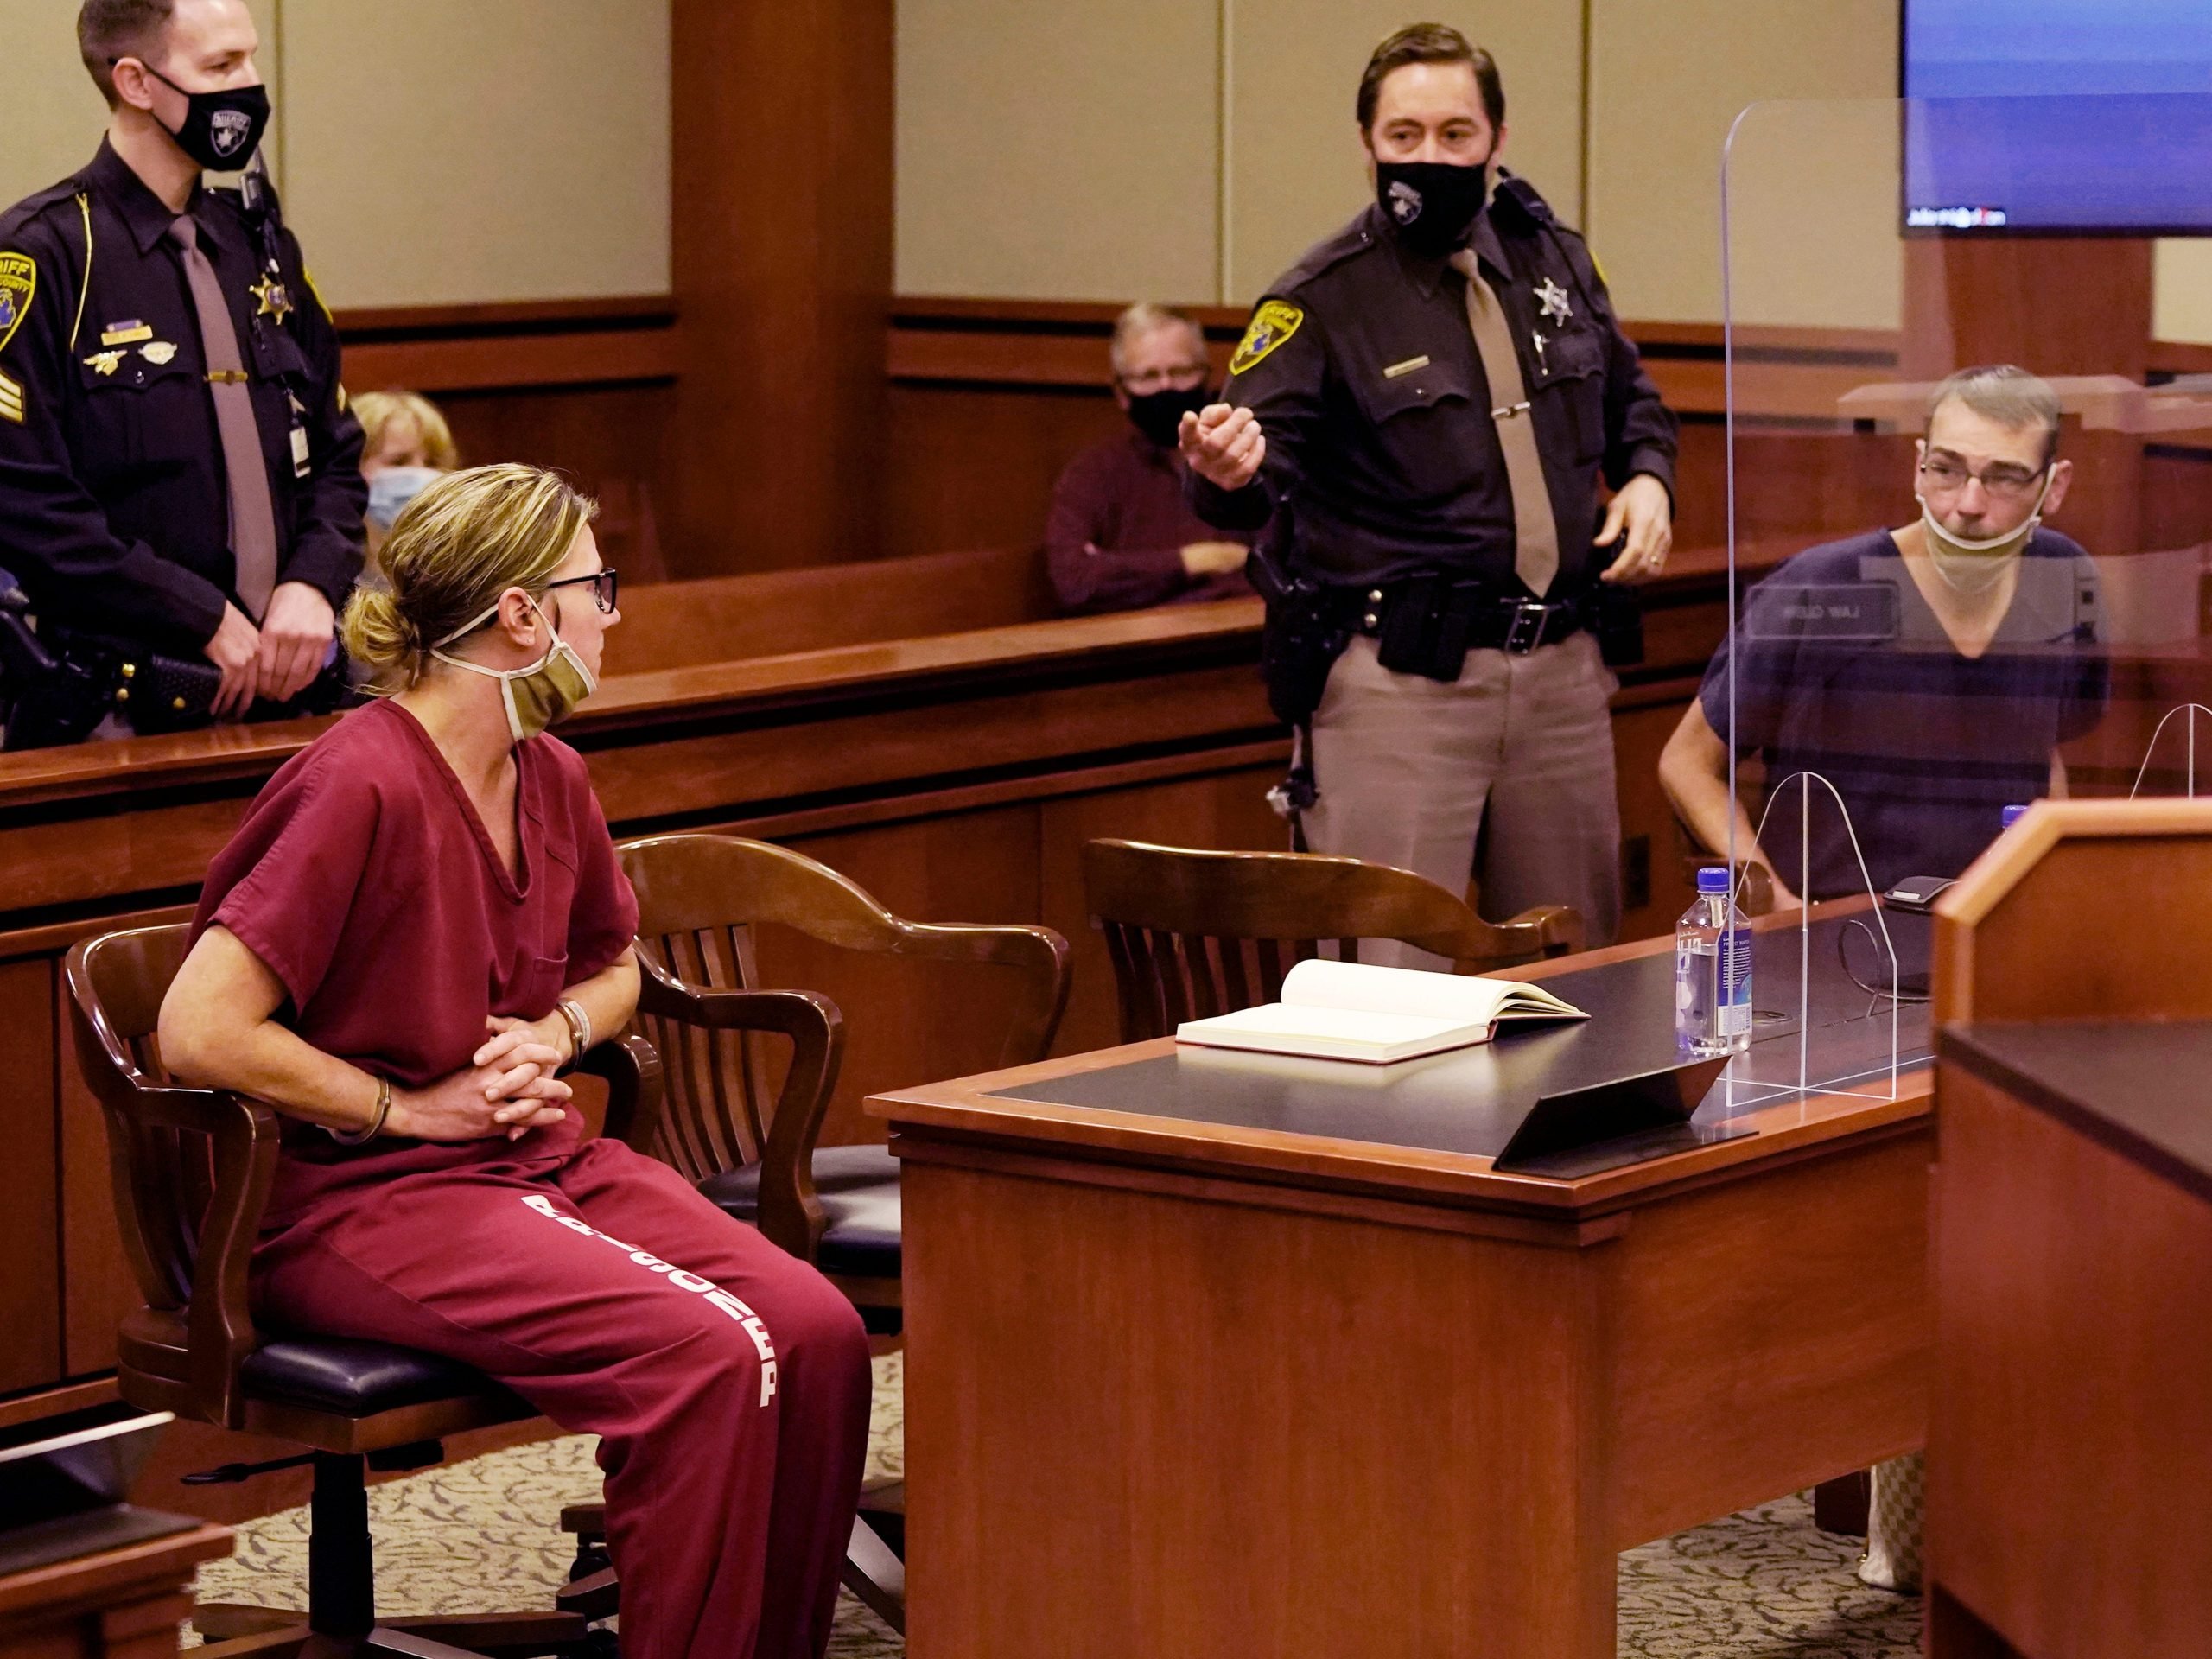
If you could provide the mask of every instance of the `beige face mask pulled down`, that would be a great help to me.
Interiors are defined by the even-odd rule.
[[[2002,580],[2011,559],[2023,550],[2041,524],[2041,514],[2052,480],[2048,468],[2034,509],[2020,526],[1999,537],[1980,539],[1964,538],[1942,527],[1923,497],[1920,497],[1925,544],[1936,574],[1948,587],[1964,594],[1986,592]]]
[[[471,632],[497,613],[497,604],[435,643],[430,656],[452,666],[501,681],[504,705],[512,737],[518,744],[556,724],[596,690],[596,679],[571,645],[563,640],[542,607],[533,600],[531,605],[546,625],[551,643],[537,663],[521,669],[501,671],[451,655],[441,648]]]

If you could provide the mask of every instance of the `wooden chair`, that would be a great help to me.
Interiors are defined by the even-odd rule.
[[[226,1092],[175,1085],[161,1064],[155,1040],[160,1003],[183,957],[188,928],[180,924],[109,934],[78,943],[65,962],[79,1063],[104,1109],[122,1242],[145,1305],[124,1320],[119,1342],[120,1392],[132,1405],[302,1445],[302,1455],[213,1472],[223,1481],[309,1462],[314,1467],[308,1614],[215,1604],[194,1614],[211,1659],[231,1656],[407,1654],[416,1659],[455,1659],[463,1655],[583,1654],[600,1645],[586,1622],[600,1610],[375,1620],[372,1551],[365,1492],[366,1471],[421,1468],[441,1461],[442,1436],[537,1415],[525,1402],[466,1366],[392,1344],[258,1331],[248,1307],[248,1268],[277,1164],[279,1118],[268,1105]],[[658,1110],[658,1062],[650,1045],[634,1035],[597,1046],[581,1065],[608,1084],[607,1131],[642,1147],[653,1138]]]
[[[1567,906],[1538,906],[1499,925],[1484,921],[1461,898],[1413,873],[1346,857],[1310,854],[1186,849],[1103,838],[1084,846],[1083,863],[1087,906],[1104,936],[1115,968],[1123,1041],[1135,1042],[1171,1034],[1178,1024],[1276,1000],[1288,969],[1334,939],[1342,960],[1357,961],[1362,939],[1390,939],[1452,959],[1456,972],[1471,973],[1579,950],[1584,938],[1581,918]]]
[[[842,1022],[835,1006],[814,993],[760,988],[753,928],[775,924],[842,948],[928,961],[1000,964],[1017,970],[1020,986],[998,1056],[1001,1066],[1044,1057],[1068,997],[1068,946],[1056,931],[1027,925],[923,925],[896,917],[848,878],[799,854],[757,841],[718,835],[679,835],[632,841],[617,849],[639,901],[640,1020],[667,1058],[668,1106],[658,1152],[727,1211],[819,1268],[855,1301],[872,1334],[890,1336],[901,1323],[899,1166],[883,1146],[817,1147],[842,1057]],[[903,1484],[892,1481],[866,1491],[848,1551],[844,1584],[895,1629],[904,1632]],[[769,1067],[754,1035],[766,1031],[791,1038],[794,1052],[772,1106]]]
[[[675,835],[622,842],[618,850],[640,903],[641,1018],[666,1055],[667,1109],[658,1152],[717,1203],[840,1284],[880,1335],[898,1330],[899,1246],[897,1163],[882,1146],[816,1147],[835,1078],[836,1014],[825,1000],[803,992],[760,990],[753,929],[777,924],[840,948],[928,961],[1007,965],[1020,977],[996,1064],[1013,1066],[1043,1058],[1064,1009],[1068,990],[1068,947],[1058,933],[1039,926],[918,925],[895,916],[851,880],[803,855],[757,841],[721,835]],[[795,1062],[772,1107],[765,1054],[734,1029],[741,1012],[782,1006],[793,1028],[825,1018],[834,1031],[827,1076],[817,1080]]]

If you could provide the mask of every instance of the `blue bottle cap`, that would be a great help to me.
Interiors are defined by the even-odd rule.
[[[1696,879],[1697,892],[1701,895],[1724,895],[1729,893],[1731,887],[1730,872],[1724,867],[1705,867],[1698,870]]]
[[[2029,810],[2026,804],[2012,804],[2003,807],[2001,817],[2001,828],[2008,829]]]

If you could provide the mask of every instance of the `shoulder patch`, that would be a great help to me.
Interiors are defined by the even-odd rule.
[[[1297,332],[1306,315],[1302,308],[1281,300],[1267,300],[1259,306],[1230,364],[1230,374],[1236,375],[1248,372]]]
[[[0,252],[0,350],[5,346],[30,309],[36,287],[37,267],[29,257],[17,252]]]

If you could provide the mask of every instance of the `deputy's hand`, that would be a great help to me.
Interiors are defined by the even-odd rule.
[[[335,617],[330,601],[317,589],[302,582],[283,582],[274,588],[260,631],[257,667],[257,695],[265,701],[283,702],[296,696],[310,683],[321,670],[334,635]]]
[[[1227,492],[1242,489],[1255,478],[1266,454],[1265,436],[1252,410],[1217,403],[1195,414],[1185,413],[1179,429],[1179,448],[1188,466],[1204,480]]]
[[[560,1052],[530,1034],[505,1044],[489,1064],[473,1064],[422,1090],[395,1090],[386,1122],[388,1135],[438,1141],[462,1141],[502,1135],[513,1141],[530,1129],[560,1122],[572,1090],[553,1074],[560,1064]]]
[[[1643,582],[1662,573],[1671,546],[1671,506],[1668,492],[1659,480],[1645,473],[1632,477],[1613,497],[1592,544],[1607,545],[1626,532],[1626,547],[1600,579],[1608,582]]]
[[[250,706],[255,693],[260,635],[251,622],[234,606],[226,603],[218,630],[203,647],[203,653],[221,672],[221,681],[211,710],[218,718],[242,713]]]
[[[1179,550],[1185,569],[1191,577],[1201,579],[1215,575],[1236,573],[1243,569],[1249,556],[1249,549],[1242,543],[1221,541],[1202,541],[1184,545]]]

